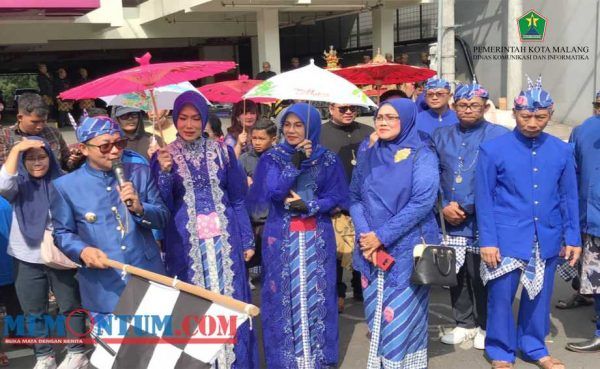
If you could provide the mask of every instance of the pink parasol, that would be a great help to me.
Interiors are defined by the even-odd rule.
[[[255,80],[249,79],[247,75],[240,75],[238,79],[209,84],[201,87],[198,89],[210,102],[225,103],[236,103],[244,99],[243,95],[255,86],[265,81],[259,80]],[[258,103],[268,103],[275,102],[277,99],[269,98],[251,98],[247,99]]]
[[[150,64],[151,55],[148,51],[141,57],[135,59],[139,66],[108,75],[63,92],[58,96],[62,99],[73,99],[77,100],[129,93],[149,91],[156,116],[158,111],[154,92],[155,88],[198,79],[217,74],[235,68],[235,62],[215,61],[193,61]],[[159,128],[160,137],[163,138],[162,128]]]
[[[63,92],[59,95],[61,99],[73,99],[77,100],[135,92],[141,92],[159,87],[202,78],[220,73],[235,68],[235,63],[230,61],[195,61],[162,63],[150,64],[151,54],[146,52],[142,57],[134,59],[141,65],[133,68],[111,74]]]

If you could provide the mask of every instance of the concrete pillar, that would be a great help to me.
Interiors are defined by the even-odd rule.
[[[378,49],[383,57],[386,53],[391,53],[393,58],[394,52],[394,27],[395,13],[394,8],[384,6],[380,6],[372,10],[372,39],[373,53],[375,57]]]
[[[259,72],[262,70],[258,51],[258,38],[256,37],[251,37],[250,40],[251,45],[252,67],[252,74],[251,78],[255,78],[253,77]]]
[[[259,68],[265,60],[271,63],[271,70],[277,73],[281,73],[279,26],[279,15],[277,9],[271,9],[270,8],[257,10],[257,15],[258,61]]]
[[[508,105],[508,109],[512,107],[512,100],[518,95],[525,83],[525,79],[523,74],[522,61],[515,58],[506,60],[507,65],[506,96]],[[518,25],[516,19],[523,15],[523,4],[522,0],[514,0],[510,1],[507,1],[507,18],[505,22],[507,30],[507,46],[518,46],[522,44],[519,37]]]
[[[455,24],[454,14],[455,8],[455,0],[442,0],[442,23],[441,27],[442,33],[441,60],[441,64],[442,78],[443,78],[451,82],[455,81],[455,32],[454,28]]]

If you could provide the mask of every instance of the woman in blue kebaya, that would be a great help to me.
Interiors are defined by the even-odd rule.
[[[199,94],[190,90],[181,94],[174,102],[173,117],[178,133],[176,140],[158,151],[152,158],[151,166],[161,194],[173,217],[165,229],[163,241],[167,273],[184,281],[239,300],[250,302],[251,294],[244,262],[254,255],[254,243],[252,229],[244,201],[247,188],[245,174],[239,166],[232,147],[202,136],[209,118],[207,101]],[[258,351],[254,334],[250,324],[242,324],[237,331],[237,344],[226,344],[213,367],[220,369],[250,369],[258,367]]]
[[[308,104],[298,103],[289,107],[282,117],[281,124],[284,141],[262,155],[256,170],[252,187],[249,192],[249,204],[254,211],[270,210],[263,233],[263,259],[262,316],[264,345],[267,367],[286,369],[312,369],[336,367],[338,360],[338,320],[336,286],[336,245],[330,215],[338,207],[343,207],[348,195],[344,171],[338,157],[330,151],[319,145],[321,121],[318,111]]]
[[[371,147],[362,146],[350,186],[351,214],[355,226],[357,241],[354,257],[354,268],[361,273],[365,303],[365,312],[372,335],[367,368],[402,368],[419,369],[427,367],[427,317],[429,294],[429,287],[412,285],[409,280],[413,269],[413,247],[424,239],[429,243],[437,242],[439,237],[433,209],[439,185],[438,162],[434,151],[420,137],[415,126],[417,107],[410,99],[396,98],[385,101],[375,114],[375,126],[378,139]],[[373,264],[376,253],[383,250],[395,258],[395,263],[385,272]]]

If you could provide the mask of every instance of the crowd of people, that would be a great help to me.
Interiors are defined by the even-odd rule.
[[[217,117],[210,115],[207,101],[195,91],[183,92],[174,102],[171,118],[163,110],[154,117],[163,134],[156,136],[145,131],[141,111],[117,106],[110,117],[103,109],[90,109],[76,130],[78,145],[69,149],[58,130],[46,125],[49,109],[44,95],[26,94],[19,99],[17,123],[0,134],[0,182],[2,235],[13,263],[0,258],[4,268],[14,268],[14,276],[0,273],[3,296],[16,296],[4,303],[20,305],[7,313],[20,310],[37,324],[30,336],[43,337],[50,287],[62,315],[84,307],[98,323],[113,311],[126,284],[118,271],[108,268],[105,261],[111,259],[172,277],[248,303],[252,299],[249,269],[260,265],[262,340],[267,368],[335,368],[339,362],[338,313],[344,309],[346,287],[341,278],[350,261],[338,256],[342,236],[352,234],[352,297],[363,302],[370,336],[367,368],[428,368],[428,304],[431,287],[411,282],[416,244],[445,244],[455,249],[458,284],[448,293],[457,327],[440,338],[444,344],[457,344],[473,339],[475,348],[484,349],[493,369],[512,369],[517,355],[546,369],[565,369],[565,365],[549,353],[545,339],[550,331],[550,306],[556,268],[580,265],[581,293],[593,295],[600,314],[600,239],[598,175],[600,116],[596,115],[574,130],[569,144],[543,131],[556,108],[549,92],[533,82],[514,99],[515,130],[511,131],[484,119],[490,94],[479,83],[459,84],[452,95],[449,82],[435,77],[424,83],[422,95],[398,90],[383,97],[374,115],[374,128],[356,121],[357,106],[330,103],[330,120],[323,124],[317,108],[297,101],[282,111],[277,122],[260,117],[259,107],[249,100],[233,106],[231,127],[224,133]],[[236,345],[226,344],[216,363],[219,368],[259,368],[258,336],[248,323],[238,328]],[[82,268],[61,270],[47,267],[39,254],[42,243],[51,242]],[[90,365],[83,346],[73,343],[59,369],[82,369]],[[36,369],[55,369],[57,365],[51,345],[35,344]],[[589,341],[568,344],[568,349],[580,352],[600,352],[600,322]],[[112,168],[121,160],[128,180],[120,186]],[[517,322],[511,310],[519,284],[523,285]],[[71,325],[85,332],[84,314],[73,314]],[[381,255],[393,260],[392,266],[381,264]],[[600,91],[593,106],[600,109]]]

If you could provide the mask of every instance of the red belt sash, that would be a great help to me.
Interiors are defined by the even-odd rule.
[[[292,217],[290,224],[290,231],[294,232],[315,231],[317,227],[316,217],[301,218],[299,217]]]

